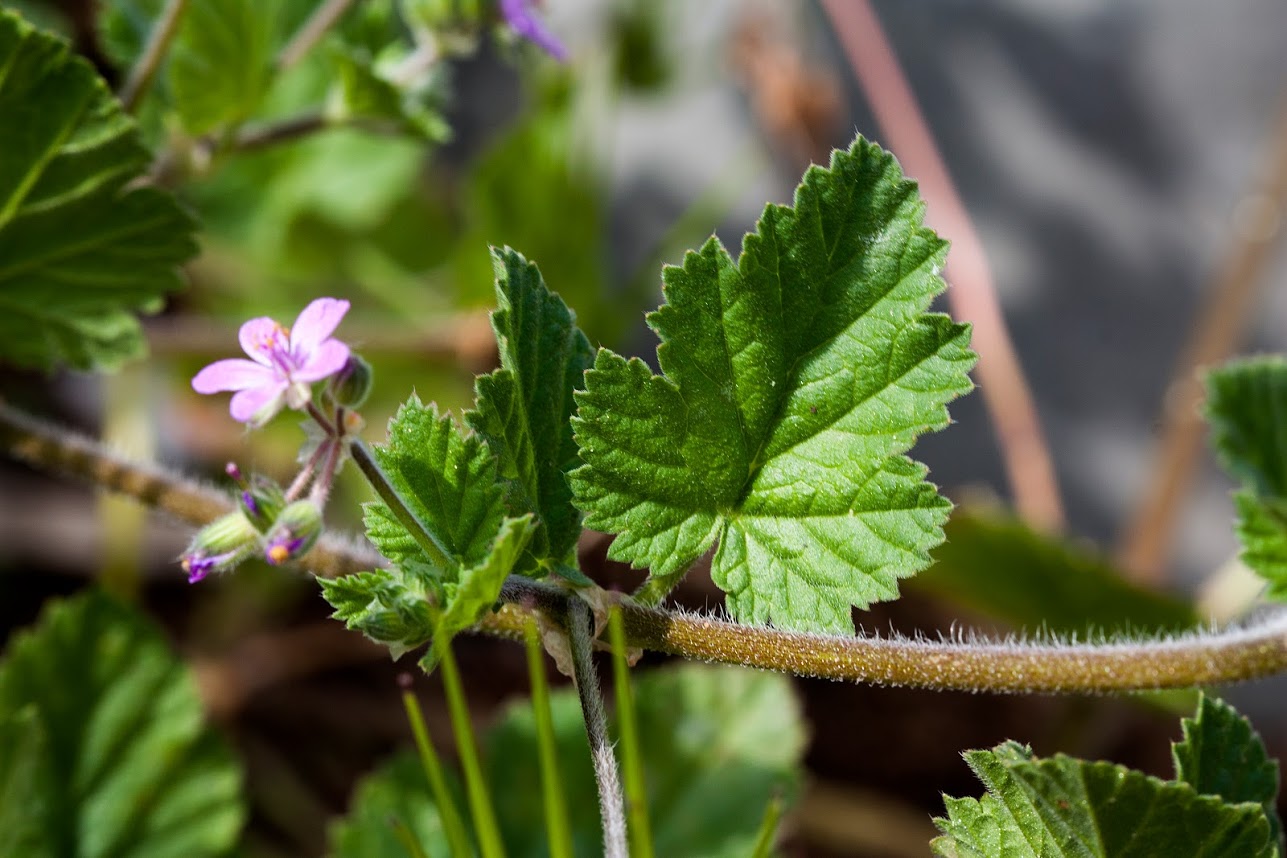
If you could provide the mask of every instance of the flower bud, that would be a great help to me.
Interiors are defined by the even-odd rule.
[[[255,474],[239,494],[239,506],[246,519],[261,533],[267,533],[286,504],[283,492],[279,485],[269,477]]]
[[[344,367],[328,381],[327,392],[335,404],[347,408],[359,408],[366,400],[372,386],[373,372],[369,363],[356,354],[351,353]]]
[[[189,583],[196,583],[212,572],[222,572],[233,568],[255,552],[261,541],[260,534],[240,510],[225,515],[198,531],[187,549],[180,558],[181,566],[188,574]]]
[[[266,537],[264,545],[264,555],[269,564],[278,565],[297,558],[311,549],[322,532],[323,526],[321,510],[317,503],[311,500],[300,500],[287,505],[277,517],[276,521]]]

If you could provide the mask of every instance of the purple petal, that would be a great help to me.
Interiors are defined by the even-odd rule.
[[[348,361],[350,353],[349,346],[337,340],[327,340],[310,356],[307,361],[290,375],[295,382],[314,382],[331,376],[343,369]]]
[[[282,326],[273,319],[266,317],[258,317],[243,324],[239,331],[239,340],[244,352],[258,363],[270,367],[275,366],[274,354],[285,353],[288,347]]]
[[[285,382],[278,383],[243,390],[233,396],[230,405],[231,415],[236,421],[260,424],[271,418],[279,410],[287,386]],[[276,407],[271,407],[274,403],[276,399]]]
[[[508,24],[516,33],[534,43],[560,62],[567,61],[567,51],[558,39],[547,29],[534,10],[532,0],[501,0],[500,8],[503,16]]]
[[[332,334],[351,306],[347,300],[328,298],[319,298],[310,303],[298,316],[291,333],[291,352],[302,362],[309,363],[312,352]]]
[[[267,367],[251,361],[237,358],[217,361],[203,368],[192,380],[192,386],[195,391],[202,394],[243,390],[276,383],[275,373]]]

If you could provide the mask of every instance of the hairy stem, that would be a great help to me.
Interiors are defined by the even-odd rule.
[[[1173,637],[1098,644],[1078,644],[968,639],[937,640],[868,637],[827,637],[738,625],[710,618],[622,604],[628,645],[694,659],[736,664],[840,681],[999,693],[1092,693],[1214,685],[1250,680],[1287,672],[1287,612],[1274,613],[1244,628],[1216,630]],[[37,468],[72,475],[162,509],[193,525],[204,525],[234,508],[229,496],[157,467],[140,465],[113,454],[94,441],[46,425],[0,402],[0,450]],[[533,607],[559,622],[568,615],[570,601],[579,599],[555,585],[512,577],[501,590],[502,601],[512,603],[481,621],[478,630],[520,640]],[[330,537],[299,560],[299,565],[327,578],[367,569],[380,561],[368,546]],[[359,467],[375,464],[365,446],[355,441],[351,448]]]
[[[418,701],[410,688],[410,677],[407,676],[402,694],[405,712],[412,730],[420,761],[434,799],[452,855],[469,856],[473,851],[460,813],[447,787],[442,767],[429,735]]]
[[[542,646],[535,618],[529,617],[525,630],[525,637],[531,692],[531,700],[537,736],[547,840],[551,858],[574,858],[575,852],[568,818],[564,782],[560,774],[549,689]]]
[[[425,525],[405,503],[375,460],[369,448],[360,439],[353,439],[350,444],[350,451],[356,465],[382,500],[434,563],[441,568],[450,568],[453,563],[446,549],[440,544],[430,528]]]
[[[150,33],[142,53],[131,70],[119,93],[119,98],[125,111],[132,113],[149,87],[164,58],[188,4],[188,0],[168,0]]]
[[[640,744],[634,695],[630,681],[625,630],[620,609],[615,607],[610,613],[608,629],[613,660],[614,691],[619,729],[628,816],[629,839],[633,858],[651,858],[655,855],[651,834],[643,756]]]
[[[505,853],[488,786],[484,776],[458,666],[450,646],[443,646],[440,651],[439,665],[453,730],[480,853],[483,858],[504,858]]]
[[[598,680],[592,660],[594,619],[587,604],[574,596],[569,598],[568,627],[575,682],[580,700],[599,795],[605,858],[628,858],[627,831],[621,782],[614,750],[608,732],[607,717]]]

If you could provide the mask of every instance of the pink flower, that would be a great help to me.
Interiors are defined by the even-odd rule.
[[[501,13],[507,24],[520,36],[534,43],[560,62],[567,61],[567,51],[561,43],[545,26],[538,15],[535,6],[535,0],[500,0]]]
[[[350,307],[348,301],[321,297],[309,304],[299,315],[290,330],[266,316],[250,320],[240,327],[239,338],[243,349],[251,359],[224,359],[208,365],[193,378],[192,386],[198,393],[207,394],[236,390],[230,405],[231,417],[258,427],[278,413],[284,405],[301,410],[312,400],[311,384],[335,374],[345,366],[350,354],[349,346],[329,337]]]

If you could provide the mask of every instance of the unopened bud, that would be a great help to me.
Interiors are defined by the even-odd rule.
[[[272,526],[286,504],[284,493],[278,484],[270,478],[257,474],[243,488],[239,495],[239,505],[246,519],[261,533],[266,533]]]
[[[310,550],[320,536],[323,528],[322,515],[318,504],[311,500],[300,500],[287,505],[277,517],[276,521],[266,538],[264,548],[265,558],[270,565],[278,565],[297,558]]]
[[[372,387],[373,371],[369,363],[355,353],[351,353],[347,362],[343,368],[329,379],[327,390],[330,397],[337,405],[347,408],[359,408],[366,400]]]
[[[196,583],[212,572],[222,572],[233,568],[255,552],[260,544],[261,536],[240,510],[225,515],[198,531],[187,549],[180,558],[181,566],[188,574],[189,583]]]

